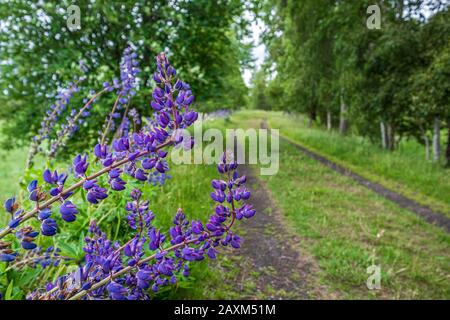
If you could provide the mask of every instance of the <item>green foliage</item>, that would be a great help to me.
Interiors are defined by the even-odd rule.
[[[265,71],[263,68],[256,72],[252,81],[253,86],[251,91],[250,102],[250,107],[254,109],[268,110],[272,109],[270,103],[268,94],[268,90]]]
[[[76,4],[80,7],[81,29],[69,32],[66,25],[68,16],[67,9],[72,1],[40,2],[21,0],[13,2],[2,0],[0,4],[0,72],[2,76],[0,80],[0,119],[7,119],[0,128],[6,137],[3,141],[4,147],[11,147],[21,143],[27,144],[31,136],[37,131],[45,111],[49,107],[58,88],[63,87],[76,76],[80,76],[79,61],[84,61],[89,69],[87,81],[83,81],[82,90],[70,104],[68,109],[81,107],[81,101],[90,89],[100,90],[103,82],[119,76],[118,68],[123,49],[130,43],[136,47],[143,75],[140,82],[141,87],[151,87],[151,63],[156,54],[167,50],[182,78],[191,85],[200,111],[229,108],[238,108],[245,104],[246,88],[239,69],[250,62],[247,47],[241,44],[241,39],[248,33],[247,22],[242,17],[245,4],[237,0],[210,1],[206,0],[170,2],[164,0],[112,2],[104,1],[83,1]],[[88,123],[79,130],[84,139],[75,139],[68,145],[69,149],[83,147],[96,140],[98,130],[111,109],[114,99],[110,98],[99,101],[92,111]],[[145,93],[134,98],[130,107],[137,108],[143,117],[152,113],[149,103],[150,89]]]
[[[344,166],[349,168],[372,181],[378,182],[436,210],[450,216],[450,206],[448,201],[450,190],[450,172],[436,164],[430,163],[425,160],[423,148],[414,139],[404,140],[399,144],[398,149],[393,152],[387,152],[374,145],[367,139],[352,134],[345,137],[333,132],[326,132],[318,128],[309,128],[305,125],[306,119],[300,116],[285,116],[278,112],[268,112],[252,116],[255,120],[266,118],[272,128],[279,128],[282,135]]]
[[[272,93],[277,97],[271,105],[273,110],[295,111],[303,113],[319,123],[326,123],[327,112],[332,115],[332,122],[336,124],[340,116],[347,118],[355,131],[378,143],[380,139],[380,122],[389,127],[393,149],[403,137],[415,137],[422,143],[423,133],[431,129],[435,117],[450,124],[449,115],[450,78],[448,70],[450,19],[450,7],[443,1],[408,1],[400,0],[377,2],[381,9],[381,30],[371,30],[366,27],[367,9],[374,1],[331,1],[313,0],[297,1],[265,0],[258,13],[268,26],[264,36],[270,59],[265,64],[277,71],[264,88],[266,95],[269,88],[275,88]],[[433,13],[428,17],[423,17],[423,7]],[[350,109],[345,113],[340,114],[341,103]]]

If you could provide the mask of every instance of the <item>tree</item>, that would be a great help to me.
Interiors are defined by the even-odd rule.
[[[373,141],[381,141],[381,146],[389,150],[394,150],[404,136],[414,137],[431,146],[430,132],[433,127],[434,159],[439,158],[439,146],[440,128],[448,117],[448,89],[447,58],[449,9],[444,1],[417,0],[361,1],[356,2],[343,0],[323,1],[266,0],[262,16],[268,27],[264,39],[269,49],[269,65],[273,65],[277,74],[266,86],[280,88],[279,101],[271,104],[280,108],[307,114],[311,123],[317,120],[327,124],[328,130],[339,119],[340,132],[345,134],[350,127],[359,134],[368,137]],[[366,26],[367,10],[372,5],[378,5],[381,13],[381,28],[372,30]],[[431,12],[431,17],[424,16],[425,11]]]
[[[139,0],[120,2],[92,1],[79,3],[81,29],[69,32],[67,25],[69,1],[54,2],[14,1],[0,0],[0,71],[2,75],[0,79],[2,132],[7,137],[3,144],[10,147],[27,141],[36,131],[58,88],[65,86],[76,75],[80,75],[79,61],[83,60],[89,69],[87,80],[83,82],[82,93],[70,103],[77,106],[90,89],[101,89],[103,81],[109,81],[118,74],[118,66],[123,49],[130,43],[136,47],[140,58],[143,77],[140,82],[140,86],[151,87],[149,66],[156,54],[164,50],[177,59],[172,63],[181,67],[179,71],[197,94],[196,101],[200,110],[208,110],[214,107],[223,108],[237,108],[245,102],[246,90],[240,71],[241,67],[249,62],[247,51],[241,44],[241,38],[247,34],[247,21],[241,17],[246,5],[237,0],[208,1],[204,0],[193,1]],[[94,106],[86,126],[82,130],[85,139],[76,139],[69,147],[76,143],[86,145],[97,138],[97,131],[111,109],[114,100],[107,100]],[[147,94],[135,97],[132,102],[132,107],[137,108],[141,115],[148,116],[150,111],[148,105],[150,89]]]
[[[450,114],[450,100],[449,96],[450,92],[450,44],[446,37],[450,31],[450,11],[447,9],[433,16],[423,27],[421,31],[421,36],[423,45],[422,64],[411,77],[411,84],[414,89],[413,112],[411,116],[414,120],[411,124],[420,126],[426,146],[429,145],[427,132],[432,130],[433,161],[438,162],[441,155],[440,145],[441,127],[443,123],[446,123],[449,130]],[[447,165],[450,161],[450,141],[447,139],[447,146],[445,155]]]
[[[250,107],[254,109],[268,110],[272,109],[269,102],[266,74],[264,68],[262,68],[256,72],[252,80],[252,86],[250,99]]]

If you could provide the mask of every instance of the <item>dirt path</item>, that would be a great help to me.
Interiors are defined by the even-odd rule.
[[[436,212],[425,206],[420,204],[415,201],[396,192],[380,184],[370,181],[356,173],[344,167],[339,165],[324,157],[312,151],[297,143],[295,143],[281,136],[280,139],[285,142],[289,143],[309,157],[318,161],[324,165],[341,174],[349,177],[378,194],[395,203],[401,207],[409,210],[421,217],[428,222],[438,226],[450,233],[450,219],[440,212]]]
[[[243,298],[252,299],[264,298],[269,299],[304,299],[331,298],[326,289],[317,286],[316,277],[318,268],[314,260],[299,250],[299,237],[294,234],[284,222],[282,213],[275,204],[269,191],[264,182],[257,178],[249,166],[240,166],[239,172],[247,176],[247,186],[250,190],[252,195],[249,201],[257,210],[257,214],[241,225],[239,232],[242,236],[243,242],[241,249],[237,251],[237,259],[240,271],[237,277],[239,283],[253,283],[254,287],[243,293]]]

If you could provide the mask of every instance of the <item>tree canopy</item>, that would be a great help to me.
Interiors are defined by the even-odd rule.
[[[103,81],[109,81],[118,76],[120,59],[124,49],[131,43],[138,53],[143,76],[139,83],[140,86],[152,86],[149,67],[159,52],[166,51],[184,79],[191,84],[192,90],[196,95],[197,107],[201,112],[217,108],[238,108],[245,103],[247,89],[241,75],[241,68],[249,64],[250,58],[246,47],[241,40],[248,32],[248,21],[242,18],[247,4],[237,0],[221,0],[217,1],[201,0],[194,1],[138,0],[122,2],[100,1],[84,1],[77,3],[80,9],[80,29],[72,31],[68,29],[67,21],[71,13],[67,10],[72,1],[45,2],[0,0],[0,86],[1,117],[3,134],[10,138],[3,141],[5,146],[12,145],[12,136],[16,146],[19,141],[27,141],[39,129],[39,124],[59,89],[63,88],[77,76],[82,74],[79,64],[83,63],[88,70],[80,92],[71,100],[70,105],[80,106],[88,91],[101,89]],[[99,128],[110,111],[114,99],[95,105],[83,131],[88,139],[95,139]],[[132,106],[144,116],[150,115],[148,106],[150,89],[148,95],[133,97]]]

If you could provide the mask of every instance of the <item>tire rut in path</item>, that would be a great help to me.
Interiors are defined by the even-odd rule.
[[[442,213],[434,211],[428,207],[420,204],[415,201],[392,190],[380,184],[370,181],[356,173],[344,167],[333,162],[325,157],[318,154],[297,143],[295,143],[279,135],[280,140],[290,144],[312,159],[316,160],[333,170],[343,175],[351,178],[360,184],[368,188],[387,199],[423,218],[427,222],[438,226],[442,228],[447,232],[450,233],[450,218],[447,217]]]
[[[245,222],[241,227],[244,232],[242,245],[238,253],[247,263],[252,272],[258,272],[255,280],[257,290],[267,299],[307,299],[325,297],[327,294],[325,289],[315,285],[316,279],[315,274],[318,268],[311,258],[299,253],[298,244],[300,239],[287,229],[283,221],[282,213],[275,204],[264,182],[257,178],[250,167],[242,165],[238,173],[246,175],[247,181],[246,185],[252,194],[248,203],[252,204],[257,212],[255,216]]]

